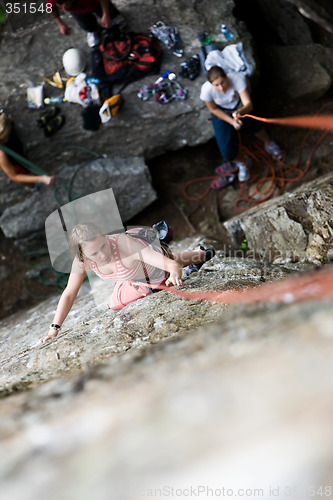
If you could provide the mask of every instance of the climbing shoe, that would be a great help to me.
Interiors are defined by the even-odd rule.
[[[205,251],[204,262],[196,264],[191,264],[187,266],[185,270],[186,276],[190,276],[193,272],[198,272],[204,263],[210,260],[215,256],[215,251],[213,247],[205,249],[202,245],[200,245],[199,249]]]
[[[223,176],[234,173],[238,170],[238,167],[232,162],[227,161],[225,162],[224,162],[219,166],[215,169],[215,171],[218,175]]]
[[[220,176],[211,183],[211,189],[218,190],[219,190],[222,188],[226,187],[232,183],[235,179],[235,176],[231,174],[229,175]]]
[[[59,112],[59,107],[55,106],[52,106],[50,107],[40,115],[40,117],[37,121],[37,123],[38,127],[42,128],[46,126],[48,122],[56,116]]]
[[[238,178],[239,182],[245,182],[250,178],[250,174],[246,165],[242,162],[236,162],[235,164],[237,165],[238,169]]]
[[[60,129],[61,129],[65,122],[65,117],[62,115],[57,115],[48,122],[44,128],[44,134],[46,137],[50,137],[52,135]]]
[[[196,53],[195,55],[191,57],[186,61],[181,63],[179,73],[181,77],[190,78],[188,79],[193,80],[199,75],[200,71],[200,61],[199,57]]]

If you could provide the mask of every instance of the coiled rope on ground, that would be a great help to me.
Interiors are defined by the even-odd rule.
[[[243,117],[248,117],[266,123],[288,126],[301,127],[309,129],[306,133],[299,147],[296,161],[291,165],[286,162],[286,155],[284,154],[282,160],[276,160],[264,150],[263,144],[259,140],[243,141],[239,133],[239,141],[241,150],[243,154],[251,159],[253,165],[250,170],[251,175],[248,181],[240,183],[239,196],[235,202],[235,208],[240,211],[243,211],[260,204],[272,198],[280,195],[292,184],[301,180],[309,170],[312,161],[313,155],[316,150],[333,128],[333,115],[323,115],[324,110],[332,105],[333,103],[327,103],[314,115],[310,115],[280,118],[265,118],[247,114]],[[199,201],[208,195],[212,188],[209,186],[200,196],[192,196],[188,194],[188,189],[196,183],[215,180],[219,176],[208,176],[190,180],[184,185],[183,194],[185,198],[191,201]],[[312,133],[315,129],[324,131],[312,147],[305,163],[301,168],[301,160],[302,152]]]

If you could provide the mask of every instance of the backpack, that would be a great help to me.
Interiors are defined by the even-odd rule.
[[[92,69],[94,77],[98,78],[102,85],[110,85],[120,82],[124,83],[123,88],[129,83],[150,74],[156,74],[159,70],[162,51],[156,39],[140,33],[124,32],[114,28],[105,31],[101,45],[92,51]]]
[[[173,229],[169,227],[165,221],[161,221],[150,227],[137,227],[125,228],[125,234],[134,238],[138,240],[142,240],[146,242],[150,245],[158,252],[174,260],[174,257],[170,249],[168,243],[172,242],[173,236]],[[151,277],[147,272],[147,270],[143,262],[143,268],[145,275],[145,281],[149,286]],[[158,291],[158,289],[150,288],[148,287],[150,293],[154,293]]]
[[[134,238],[143,240],[162,249],[165,255],[172,259],[174,259],[173,255],[169,248],[169,244],[173,239],[173,228],[168,225],[164,220],[163,220],[150,227],[135,227],[125,228],[125,234],[133,237]]]

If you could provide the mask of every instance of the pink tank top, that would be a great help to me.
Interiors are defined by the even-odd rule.
[[[118,241],[120,234],[113,235],[106,235],[106,238],[110,245],[116,270],[114,273],[106,274],[101,273],[96,263],[88,258],[88,263],[91,270],[99,277],[104,280],[131,281],[139,281],[159,284],[166,279],[168,275],[165,271],[154,266],[139,261],[131,268],[125,267],[119,254]],[[165,254],[162,248],[159,248],[150,244],[144,240],[140,239],[140,243],[142,243],[144,247],[149,247],[160,253]]]

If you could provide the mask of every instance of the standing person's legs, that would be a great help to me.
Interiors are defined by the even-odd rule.
[[[111,19],[113,19],[119,15],[120,15],[120,12],[115,6],[112,2],[109,2],[109,10]],[[101,18],[103,14],[103,9],[102,11],[101,5],[97,5],[99,6],[93,11],[96,16],[100,18]]]
[[[100,43],[100,33],[102,28],[97,19],[97,18],[102,18],[103,12],[101,5],[99,4],[97,8],[93,11],[88,13],[82,14],[75,13],[71,12],[72,16],[80,27],[87,32],[87,42],[90,47],[94,47]],[[120,14],[117,8],[110,2],[109,4],[109,8],[111,20],[115,20],[115,22],[121,26],[126,25],[126,21]]]
[[[101,5],[99,4],[97,8],[92,11],[88,13],[80,14],[71,12],[71,15],[83,30],[87,32],[98,32],[101,28],[98,22],[96,16],[101,19],[103,12]],[[109,6],[110,16],[112,20],[120,14],[119,10],[109,1]]]
[[[89,13],[80,14],[76,13],[71,13],[71,15],[82,29],[87,32],[95,32],[99,31],[100,27],[95,15],[91,12]]]
[[[212,123],[218,147],[225,161],[230,161],[234,160],[237,155],[238,151],[237,141],[237,137],[235,129],[228,123],[222,120],[218,119],[213,119]]]
[[[240,182],[245,182],[249,177],[249,173],[246,164],[244,163],[245,159],[239,149],[237,142],[237,135],[236,131],[233,126],[226,122],[218,119],[219,120],[213,120],[213,126],[218,146],[223,156],[225,161],[232,162],[238,171],[238,178]],[[213,188],[217,189],[220,187],[215,187]]]

